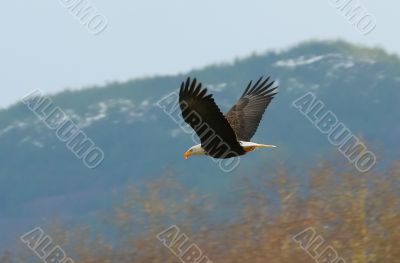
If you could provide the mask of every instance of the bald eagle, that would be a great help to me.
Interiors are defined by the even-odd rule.
[[[193,155],[207,155],[217,159],[224,159],[241,156],[260,148],[273,148],[277,146],[254,143],[250,141],[257,129],[264,113],[269,104],[277,93],[274,85],[274,81],[270,81],[270,76],[264,80],[262,76],[254,85],[250,82],[242,95],[235,105],[224,115],[217,106],[211,94],[207,94],[207,88],[202,88],[202,84],[198,83],[196,79],[192,80],[189,78],[181,84],[179,95],[179,103],[183,119],[186,123],[190,125],[200,139],[201,144],[192,147],[184,153],[184,158],[187,159]]]

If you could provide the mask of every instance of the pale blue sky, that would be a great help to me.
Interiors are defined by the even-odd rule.
[[[91,35],[66,9],[58,0],[27,1],[14,0],[2,2],[0,12],[0,70],[1,74],[0,83],[3,92],[0,98],[0,107],[6,107],[34,89],[40,89],[52,93],[68,88],[79,88],[90,85],[103,84],[109,81],[130,79],[135,77],[182,72],[215,62],[230,61],[237,56],[244,56],[254,52],[284,49],[309,39],[342,39],[371,46],[378,45],[385,48],[390,52],[400,54],[400,39],[398,33],[400,2],[393,0],[382,1],[370,0],[360,0],[361,4],[377,18],[377,27],[372,33],[366,36],[359,34],[353,26],[346,21],[328,0],[291,1],[287,0],[274,1],[260,0],[241,1],[227,0],[171,0],[167,1],[155,0],[138,1],[134,0],[91,0],[92,5],[108,18],[108,28],[98,36]]]

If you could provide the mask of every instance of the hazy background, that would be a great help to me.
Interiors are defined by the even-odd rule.
[[[230,1],[226,0],[214,1],[209,0],[201,1],[174,0],[168,1],[119,1],[91,0],[92,5],[109,19],[108,29],[98,36],[91,35],[66,9],[58,0],[47,0],[39,2],[15,0],[3,2],[0,9],[0,70],[1,74],[0,83],[3,93],[0,99],[0,107],[5,107],[13,103],[32,90],[38,88],[48,92],[54,92],[69,88],[79,88],[83,86],[99,84],[115,80],[126,80],[134,77],[182,72],[186,70],[216,62],[229,61],[238,56],[242,56],[271,49],[285,49],[303,40],[340,38],[355,43],[383,46],[389,52],[400,53],[400,40],[394,31],[400,3],[393,0],[381,2],[369,0],[359,1],[363,6],[377,18],[377,27],[371,34],[364,36],[358,33],[327,0],[293,1]]]
[[[359,33],[328,0],[296,1],[182,1],[122,1],[90,0],[91,4],[108,19],[108,28],[98,36],[93,35],[58,1],[4,1],[0,7],[0,83],[2,90],[0,103],[0,263],[21,262],[38,262],[38,258],[19,238],[38,225],[78,263],[179,262],[154,236],[172,224],[179,226],[206,254],[213,262],[308,263],[314,260],[292,240],[293,236],[308,227],[314,228],[347,262],[364,263],[400,262],[400,149],[398,145],[400,134],[400,40],[397,30],[399,1],[358,1],[365,9],[377,18],[376,29],[366,36]],[[237,169],[227,174],[208,158],[183,159],[183,153],[195,143],[156,103],[176,89],[187,76],[196,77],[213,93],[221,111],[226,112],[235,102],[249,81],[268,75],[277,82],[279,93],[269,107],[253,141],[277,145],[276,149],[255,152],[241,159]],[[338,119],[377,156],[377,163],[371,171],[361,174],[321,131],[293,106],[293,101],[311,91]],[[95,169],[88,169],[76,155],[78,146],[74,151],[44,124],[45,111],[38,116],[19,100],[35,89],[43,89],[68,116],[105,154],[104,162]]]

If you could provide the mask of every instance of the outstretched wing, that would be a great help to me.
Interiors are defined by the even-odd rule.
[[[275,81],[269,81],[270,77],[264,80],[262,77],[252,86],[252,82],[250,82],[242,96],[234,106],[225,115],[227,119],[237,136],[238,140],[245,141],[250,141],[257,129],[265,111],[277,92],[274,92],[277,87],[272,87]]]
[[[190,78],[181,84],[179,100],[183,118],[194,130],[199,137],[203,148],[205,149],[208,154],[214,157],[219,157],[222,155],[227,154],[227,151],[235,151],[242,150],[242,148],[237,140],[235,133],[225,117],[216,104],[212,96],[213,95],[207,95],[207,89],[203,88],[201,83],[197,83],[195,78],[192,82]],[[220,145],[225,143],[225,148]]]

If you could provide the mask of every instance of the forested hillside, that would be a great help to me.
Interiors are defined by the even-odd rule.
[[[305,170],[318,164],[321,158],[343,158],[320,131],[292,106],[292,101],[311,91],[355,134],[361,138],[378,156],[376,170],[383,169],[391,162],[400,156],[399,140],[400,130],[400,59],[380,49],[365,48],[339,41],[329,42],[307,42],[286,50],[259,54],[173,76],[159,76],[132,80],[124,83],[114,82],[101,87],[90,87],[76,91],[67,91],[51,96],[55,104],[64,110],[105,153],[104,162],[95,169],[87,169],[50,130],[21,102],[0,112],[0,226],[6,243],[30,225],[54,218],[59,218],[73,224],[78,222],[91,222],[102,209],[109,207],[121,197],[118,193],[124,190],[127,185],[143,185],[162,176],[166,170],[181,174],[180,183],[194,188],[203,194],[216,193],[222,199],[229,191],[229,185],[234,174],[259,171],[261,166],[266,174],[269,170],[285,164],[290,171],[301,176],[306,176]],[[230,174],[223,173],[216,164],[205,158],[183,160],[182,153],[194,144],[190,136],[182,132],[178,125],[157,106],[157,101],[179,88],[180,83],[188,76],[195,77],[212,91],[223,111],[227,111],[240,95],[250,80],[269,75],[279,84],[279,93],[271,104],[254,140],[259,142],[278,145],[277,149],[256,152],[249,158],[243,158],[238,168]]]

